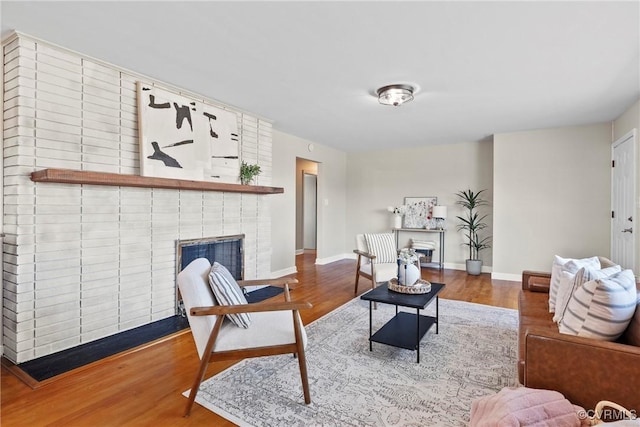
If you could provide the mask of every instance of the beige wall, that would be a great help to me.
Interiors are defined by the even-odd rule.
[[[549,271],[554,254],[566,257],[582,257],[596,255],[608,256],[610,252],[610,185],[611,123],[582,126],[494,135],[494,277],[516,280],[524,269]]]
[[[277,276],[295,272],[296,226],[296,158],[304,158],[318,163],[318,218],[317,263],[325,263],[342,258],[344,253],[345,216],[347,211],[346,204],[346,153],[318,144],[313,143],[313,150],[309,151],[309,145],[313,142],[273,129],[273,172],[272,185],[284,188],[284,194],[272,196],[272,275]]]
[[[296,157],[320,162],[318,183],[319,223],[318,259],[322,263],[352,255],[354,235],[364,231],[389,231],[391,218],[385,207],[404,203],[404,196],[437,196],[439,204],[449,206],[445,251],[445,266],[463,269],[467,254],[454,217],[462,213],[455,205],[454,193],[465,188],[488,189],[487,195],[493,203],[489,210],[490,232],[493,236],[493,249],[481,253],[485,266],[489,266],[496,279],[518,280],[523,269],[550,270],[550,260],[556,253],[567,256],[587,256],[593,253],[608,255],[610,251],[609,211],[610,207],[610,172],[609,165],[612,131],[611,123],[495,135],[495,140],[364,153],[346,153],[316,144],[313,151],[308,150],[309,141],[274,130],[273,161],[273,185],[285,187],[285,194],[272,196],[272,230],[273,240],[272,271],[277,275],[295,271]],[[615,135],[640,127],[638,101],[615,122]],[[425,239],[426,234],[401,234],[405,244],[410,237]]]
[[[489,140],[481,142],[467,142],[449,145],[426,146],[407,149],[348,154],[347,191],[347,224],[344,244],[348,252],[352,251],[356,234],[367,232],[383,232],[391,229],[391,216],[387,210],[387,206],[397,206],[403,204],[405,197],[434,196],[438,197],[438,204],[448,206],[447,232],[445,236],[445,267],[450,268],[463,268],[468,254],[460,233],[456,231],[457,222],[454,217],[463,213],[455,204],[455,192],[469,188],[474,190],[487,189],[488,200],[492,199],[493,177],[493,143]],[[428,234],[420,233],[402,233],[400,245],[408,243],[408,238],[427,239]],[[486,267],[492,265],[491,251],[482,251],[481,257]],[[489,225],[488,234],[491,234],[492,216],[487,217]]]
[[[640,129],[640,99],[618,118],[614,121],[613,128],[613,141],[617,140],[629,132],[634,129]]]

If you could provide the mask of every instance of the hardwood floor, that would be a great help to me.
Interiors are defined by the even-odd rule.
[[[196,404],[189,419],[182,416],[186,399],[181,394],[190,387],[199,362],[191,335],[187,329],[185,333],[132,352],[76,370],[35,389],[29,387],[3,366],[1,377],[0,425],[5,426],[47,426],[51,425],[78,426],[164,426],[201,425],[230,426],[235,425]],[[315,307],[302,313],[303,323],[309,323],[354,298],[355,260],[343,260],[326,265],[314,265],[315,252],[308,252],[296,258],[299,284],[292,292],[292,299],[310,301]],[[448,284],[439,297],[517,309],[517,295],[521,285],[517,282],[491,281],[490,275],[468,276],[464,271],[423,269],[423,279]],[[207,372],[206,379],[229,366],[235,362],[213,363]],[[359,295],[370,289],[367,281],[360,281]]]

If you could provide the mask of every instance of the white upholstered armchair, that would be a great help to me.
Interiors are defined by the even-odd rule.
[[[233,360],[245,358],[281,354],[292,354],[298,358],[305,403],[311,403],[304,349],[307,339],[298,310],[312,307],[309,302],[291,302],[289,292],[288,283],[297,283],[296,279],[288,279],[235,281],[226,268],[215,262],[213,267],[207,259],[200,258],[193,261],[177,275],[177,281],[201,363],[193,383],[186,408],[185,416],[189,415],[198,390],[206,372],[209,362],[219,360]],[[264,302],[248,304],[240,288],[244,286],[262,285],[263,284],[284,287],[284,302]],[[222,286],[224,294],[219,294]]]
[[[393,278],[397,278],[398,266],[397,261],[398,255],[394,235],[390,233],[378,233],[376,234],[360,234],[356,235],[356,248],[354,252],[357,256],[357,260],[355,284],[355,293],[357,293],[360,275],[372,281],[372,289],[379,283],[388,281]]]

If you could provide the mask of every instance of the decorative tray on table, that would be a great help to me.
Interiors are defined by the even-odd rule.
[[[388,281],[388,289],[395,292],[407,294],[423,294],[427,293],[431,291],[431,283],[427,281],[420,279],[413,285],[407,286],[399,284],[397,278],[394,278]]]

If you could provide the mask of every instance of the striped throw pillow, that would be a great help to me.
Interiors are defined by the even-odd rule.
[[[236,305],[248,303],[241,289],[227,268],[215,261],[209,273],[209,283],[216,299],[219,305]],[[228,314],[227,317],[237,326],[247,329],[251,322],[251,316],[247,313],[237,313],[235,314]]]
[[[556,255],[552,265],[550,286],[549,295],[549,312],[554,314],[558,290],[560,285],[560,278],[562,274],[562,270],[574,274],[582,267],[586,267],[594,269],[601,269],[599,258],[596,256],[590,258],[578,259],[563,258]]]
[[[593,280],[605,278],[621,271],[619,264],[599,270],[589,269],[584,267],[580,269],[573,276],[570,272],[563,271],[560,280],[560,284],[557,295],[556,308],[553,318],[554,322],[559,323],[564,315],[567,306],[575,290],[580,288],[587,282]]]
[[[369,253],[377,256],[374,260],[374,264],[385,263],[393,263],[397,262],[398,255],[397,254],[394,235],[390,233],[380,233],[376,234],[364,234],[365,239]]]
[[[631,270],[624,270],[609,277],[586,282],[580,288],[576,289],[568,304],[563,317],[558,327],[561,333],[580,336],[609,341],[614,341],[625,331],[635,312],[637,297],[635,278]]]

